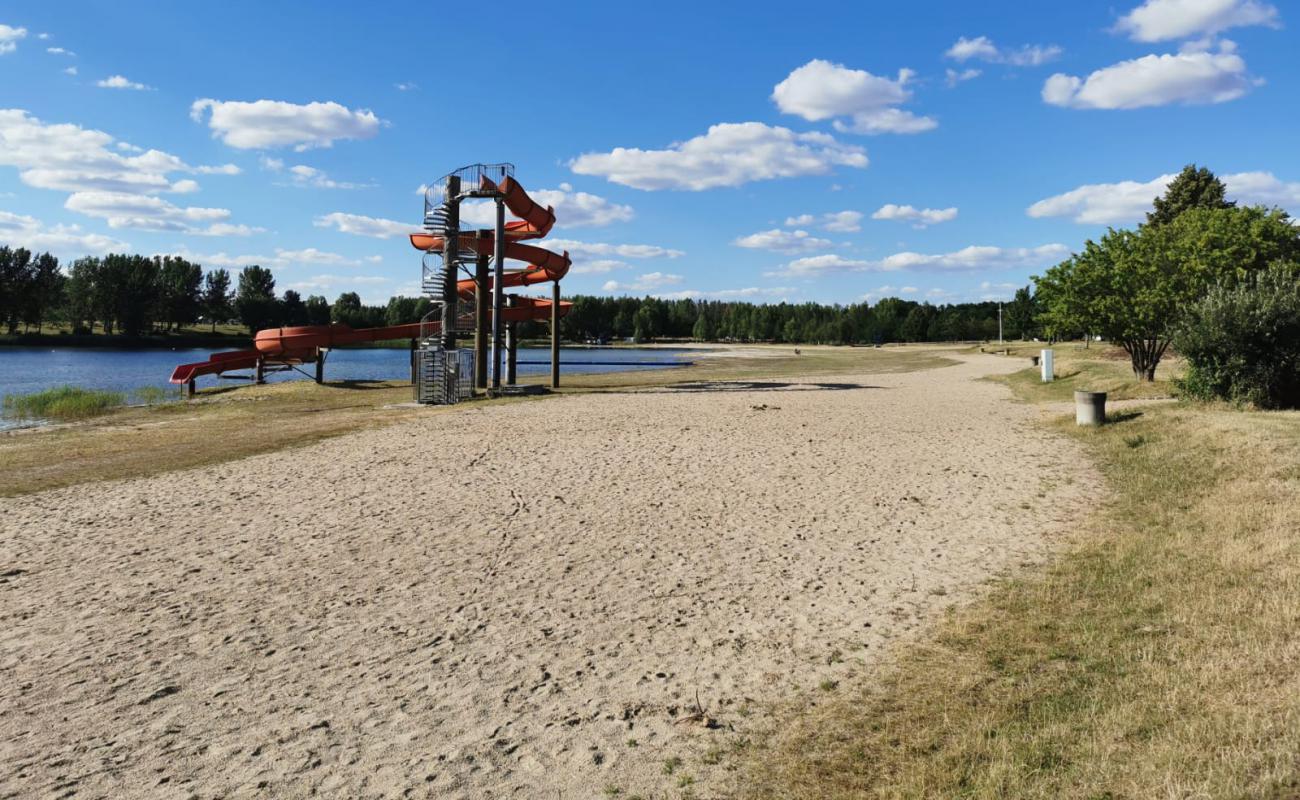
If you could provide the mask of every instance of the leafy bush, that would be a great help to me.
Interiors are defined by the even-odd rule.
[[[80,419],[101,414],[124,403],[126,397],[120,393],[90,390],[69,386],[63,386],[25,395],[9,395],[2,400],[5,414],[26,418],[65,419]]]
[[[1237,285],[1221,285],[1210,290],[1204,298],[1190,306],[1176,332],[1174,344],[1188,361],[1188,369],[1179,386],[1186,395],[1200,399],[1221,399],[1265,408],[1300,407],[1300,269],[1293,265],[1278,264]]]

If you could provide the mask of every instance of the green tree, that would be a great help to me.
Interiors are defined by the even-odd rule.
[[[49,320],[62,303],[67,279],[60,270],[58,259],[48,253],[42,253],[35,258],[32,267],[32,283],[26,298],[23,315],[24,325],[35,325],[39,334],[45,321]]]
[[[305,307],[308,325],[326,325],[330,324],[331,318],[331,310],[328,301],[325,297],[317,295],[310,295],[305,302]]]
[[[10,334],[16,333],[29,295],[33,290],[35,282],[34,266],[31,252],[23,248],[12,249],[8,247],[0,247],[0,317]]]
[[[109,254],[103,258],[97,281],[97,289],[104,299],[102,312],[105,316],[105,328],[107,333],[114,329],[127,336],[139,336],[151,330],[157,312],[160,289],[160,266],[154,259],[136,254]]]
[[[306,307],[299,293],[289,288],[283,294],[281,305],[281,312],[282,324],[286,326],[299,326],[307,324],[307,314]]]
[[[169,331],[196,322],[200,313],[202,294],[202,271],[200,266],[178,257],[166,256],[155,260],[158,271],[158,317]]]
[[[1293,261],[1300,257],[1300,233],[1281,210],[1230,207],[1213,209],[1195,208],[1183,212],[1166,225],[1142,225],[1138,231],[1111,230],[1099,242],[1087,241],[1083,250],[1035,279],[1046,306],[1045,322],[1057,334],[1069,328],[1099,334],[1123,347],[1130,357],[1133,371],[1138,380],[1152,381],[1182,310],[1202,297],[1210,286],[1219,283],[1230,285],[1276,261]]]
[[[240,274],[234,305],[239,318],[252,335],[261,329],[274,326],[279,317],[279,303],[275,294],[275,280],[271,271],[258,265],[244,267]]]
[[[716,331],[712,319],[712,314],[705,309],[701,309],[698,314],[692,330],[692,336],[697,342],[714,341],[716,337]]]
[[[211,330],[215,333],[216,324],[226,322],[232,314],[232,299],[230,289],[230,276],[228,271],[224,269],[216,269],[205,274],[202,292],[202,307],[211,324]]]
[[[364,312],[359,294],[355,292],[344,292],[338,297],[332,307],[332,318],[334,322],[347,325],[356,328],[364,327]]]
[[[1147,224],[1155,226],[1168,224],[1185,211],[1195,208],[1206,209],[1220,209],[1234,207],[1234,203],[1226,200],[1226,186],[1209,169],[1191,164],[1186,166],[1169,184],[1163,196],[1154,199],[1152,211],[1146,217]]]
[[[1011,303],[1007,304],[1005,311],[1005,321],[1009,329],[1007,333],[1022,340],[1030,338],[1034,335],[1036,322],[1039,312],[1038,304],[1030,286],[1026,286],[1017,290]]]
[[[904,319],[899,329],[899,334],[903,341],[912,342],[924,341],[927,337],[930,320],[934,312],[933,307],[927,304],[913,306]]]

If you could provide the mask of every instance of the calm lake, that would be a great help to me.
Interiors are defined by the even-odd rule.
[[[205,360],[210,351],[205,349],[151,350],[117,350],[105,348],[48,348],[0,347],[0,397],[10,394],[25,394],[59,386],[72,385],[84,388],[130,392],[145,387],[175,388],[167,381],[175,365]],[[562,373],[606,372],[660,368],[682,364],[689,353],[684,350],[629,348],[563,348],[561,354]],[[330,352],[326,366],[326,380],[409,380],[409,351],[405,349],[341,349]],[[549,374],[549,348],[519,348],[519,376]],[[268,382],[310,379],[297,372],[268,374]],[[199,388],[229,383],[206,375],[198,379]],[[0,428],[14,425],[16,421],[0,419]],[[579,363],[591,361],[616,363],[596,365]],[[303,367],[310,374],[314,366]]]

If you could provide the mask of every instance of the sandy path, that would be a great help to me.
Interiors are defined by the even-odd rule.
[[[972,378],[1021,365],[1008,359],[980,357],[959,366],[919,373],[831,378],[838,386],[796,385],[575,396],[460,411],[199,470],[55,491],[3,502],[0,559],[0,576],[0,797],[282,797],[603,797],[607,786],[647,797],[676,796],[684,774],[704,798],[726,767],[711,765],[751,723],[750,706],[860,671],[891,641],[997,572],[1043,556],[1053,530],[1096,485],[1072,445],[1032,426],[1037,411],[1009,401],[1006,389]],[[675,756],[684,762],[670,777],[661,765]],[[697,696],[713,726],[694,718]]]

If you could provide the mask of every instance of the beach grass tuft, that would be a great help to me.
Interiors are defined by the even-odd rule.
[[[100,415],[122,405],[127,400],[123,393],[85,389],[73,386],[63,386],[23,395],[7,395],[3,401],[4,413],[9,416],[29,419],[76,420]]]

